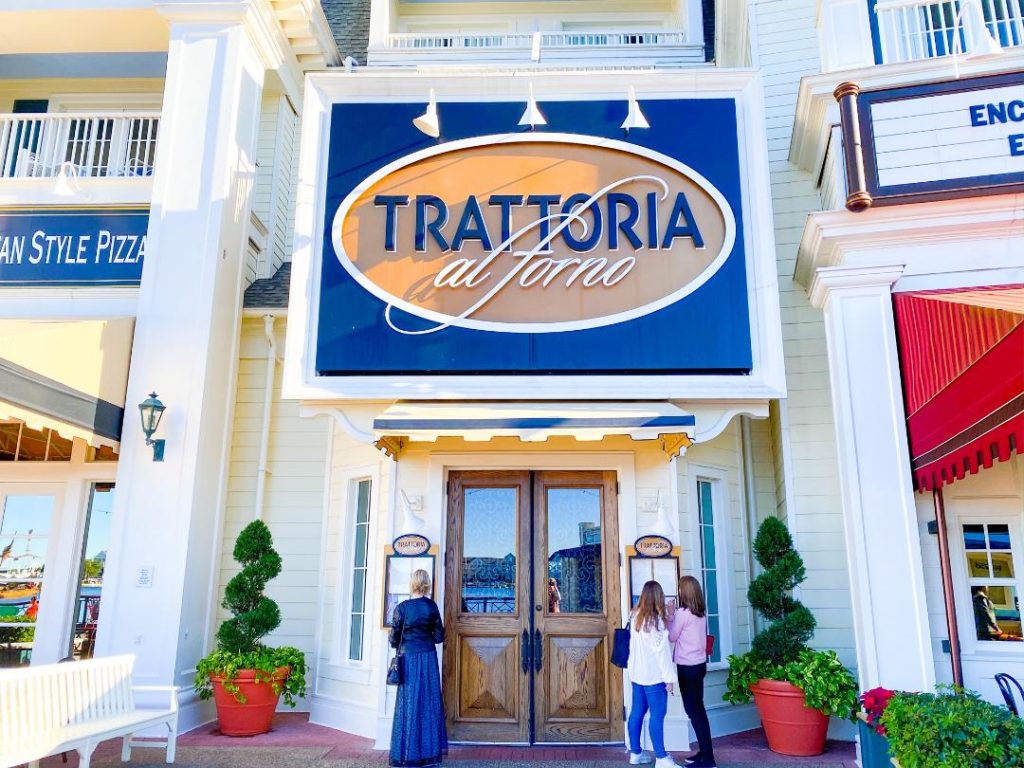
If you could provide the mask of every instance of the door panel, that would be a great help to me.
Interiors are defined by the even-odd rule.
[[[610,666],[609,640],[620,619],[617,526],[615,510],[615,477],[613,472],[537,472],[534,483],[535,581],[545,588],[546,600],[536,605],[535,620],[543,638],[545,663],[535,686],[536,739],[541,742],[618,741],[623,737],[621,710],[622,674]]]
[[[526,742],[529,738],[528,674],[523,672],[521,639],[529,623],[529,584],[530,478],[528,472],[452,472],[449,478],[449,513],[445,562],[446,585],[444,665],[443,690],[450,739],[460,741]]]

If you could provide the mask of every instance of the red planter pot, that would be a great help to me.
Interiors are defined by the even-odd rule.
[[[819,711],[806,707],[803,690],[784,681],[761,680],[751,688],[770,749],[779,754],[794,756],[812,756],[821,754],[824,750],[829,719]]]
[[[230,736],[252,736],[268,732],[280,697],[269,680],[256,681],[256,670],[240,670],[233,682],[245,699],[245,703],[240,703],[233,694],[225,690],[222,677],[210,675],[221,733]],[[280,685],[286,680],[290,672],[290,667],[284,666],[277,669],[272,679]]]

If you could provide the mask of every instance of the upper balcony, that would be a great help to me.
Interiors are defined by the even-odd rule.
[[[413,2],[409,0],[373,0],[368,55],[369,65],[555,67],[650,67],[704,64],[709,57],[705,55],[705,29],[702,0],[640,0],[626,4],[609,0],[530,2],[528,13],[510,3],[488,2],[455,5],[449,2]]]
[[[1024,46],[1024,0],[974,0],[968,3],[957,0],[883,0],[875,5],[871,21],[872,46],[876,64],[897,63],[950,56],[980,54],[985,43],[980,39],[985,33],[1003,49]]]
[[[705,63],[705,49],[703,39],[692,41],[686,31],[670,30],[616,31],[588,30],[522,33],[396,33],[387,35],[385,46],[369,49],[369,63],[378,65],[414,63],[418,64],[501,63],[533,65],[546,64],[577,64],[600,59],[602,66],[657,66]]]
[[[69,197],[83,190],[99,202],[148,203],[155,158],[161,113],[154,111],[109,113],[28,113],[0,115],[0,201],[19,202],[41,202],[52,195]]]

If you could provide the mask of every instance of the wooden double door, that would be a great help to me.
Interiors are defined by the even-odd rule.
[[[622,672],[610,664],[613,629],[620,625],[620,607],[615,476],[613,472],[553,471],[462,471],[449,474],[446,568],[443,688],[449,736],[453,741],[527,743],[622,741],[623,735]]]

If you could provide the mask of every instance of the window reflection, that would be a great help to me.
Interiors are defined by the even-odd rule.
[[[601,507],[601,490],[596,488],[548,488],[547,493],[547,542],[548,554],[547,609],[549,613],[603,613],[603,589]]]
[[[114,495],[114,484],[105,483],[93,485],[86,523],[86,533],[83,545],[78,594],[74,606],[73,625],[71,643],[71,655],[76,659],[87,659],[93,656],[100,609],[101,594],[107,555]]]
[[[963,525],[963,536],[971,594],[971,601],[977,639],[981,641],[1022,641],[1022,626],[1014,563],[1010,530],[1008,524],[984,523]]]
[[[464,492],[462,581],[461,588],[461,612],[466,613],[516,613],[516,588],[517,490],[513,488],[466,488]]]
[[[54,497],[41,495],[0,496],[0,598],[0,668],[30,664],[45,571],[48,536],[52,518]]]

